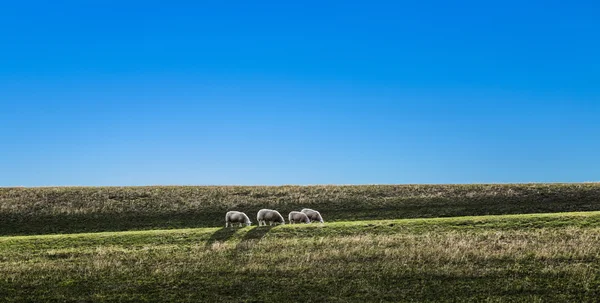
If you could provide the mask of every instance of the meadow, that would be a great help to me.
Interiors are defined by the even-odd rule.
[[[263,302],[523,302],[596,302],[600,293],[600,212],[568,213],[342,222],[321,224],[268,227],[224,228],[206,228],[53,235],[0,237],[0,297],[6,302]]]
[[[0,188],[0,302],[325,302],[597,302],[600,297],[600,184],[426,185],[238,187],[100,187]],[[224,228],[224,212],[229,209],[245,210],[254,221],[255,211],[262,207],[277,208],[283,213],[303,207],[320,209],[327,223],[268,227]]]
[[[353,186],[157,186],[135,187],[53,187],[31,188],[0,188],[0,235],[23,235],[182,228],[224,226],[224,213],[229,210],[245,211],[254,221],[257,210],[264,208],[277,209],[283,214],[306,207],[317,209],[324,213],[328,222],[344,221],[489,215],[564,212],[600,210],[600,183],[578,184],[499,184],[465,185],[375,185]]]

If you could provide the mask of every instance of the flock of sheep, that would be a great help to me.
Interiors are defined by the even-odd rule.
[[[305,208],[300,211],[293,211],[289,213],[288,220],[290,224],[299,223],[306,223],[317,222],[324,223],[320,213],[315,210]],[[259,226],[266,226],[267,224],[272,225],[285,224],[285,220],[281,214],[277,210],[267,209],[261,209],[257,214],[257,219]],[[237,211],[230,211],[226,213],[225,220],[225,227],[233,227],[235,223],[239,226],[250,226],[252,223],[249,218],[245,213]]]

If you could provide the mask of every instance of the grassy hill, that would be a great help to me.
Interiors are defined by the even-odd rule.
[[[166,186],[130,187],[58,187],[36,188],[0,188],[0,235],[15,235],[156,229],[222,226],[224,213],[233,209],[246,212],[254,220],[256,211],[264,207],[277,209],[284,214],[305,207],[315,208],[321,211],[328,222],[359,220],[444,217],[501,214],[540,213],[600,210],[600,183],[583,184],[518,184],[496,185],[382,185],[360,186]]]
[[[238,229],[208,228],[94,233],[81,234],[0,237],[0,297],[6,302],[243,302],[536,302],[597,302],[600,292],[600,212],[571,213],[342,222],[319,224],[270,227],[251,227]]]
[[[600,184],[584,184],[433,185],[230,187],[206,186],[0,188],[0,299],[7,302],[289,302],[303,301],[336,302],[596,302],[600,292]],[[253,218],[257,210],[265,207],[277,209],[284,213],[304,207],[319,208],[328,223],[322,224],[222,229],[224,212],[233,209],[245,211]]]

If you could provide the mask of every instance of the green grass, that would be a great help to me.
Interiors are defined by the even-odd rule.
[[[484,216],[424,219],[376,220],[270,227],[255,227],[231,229],[217,228],[190,228],[182,229],[0,237],[0,298],[7,302],[87,302],[91,301],[148,302],[327,302],[567,302],[596,302],[600,296],[600,211],[567,213]]]
[[[426,218],[502,214],[541,213],[600,210],[600,183],[586,183],[585,184],[425,185],[312,186],[158,186],[136,187],[58,187],[36,188],[0,188],[0,235],[21,235],[110,231],[222,226],[224,213],[228,210],[244,210],[252,219],[260,208],[274,208],[285,214],[292,210],[308,207],[320,210],[327,222],[362,220],[372,220],[406,218]]]

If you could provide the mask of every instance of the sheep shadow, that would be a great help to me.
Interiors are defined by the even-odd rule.
[[[239,228],[224,227],[220,229],[213,233],[207,241],[205,246],[207,249],[212,247],[212,245],[216,242],[224,242],[231,238],[239,229]]]
[[[239,252],[249,250],[261,240],[274,226],[255,226],[245,234],[237,245],[235,250]]]

